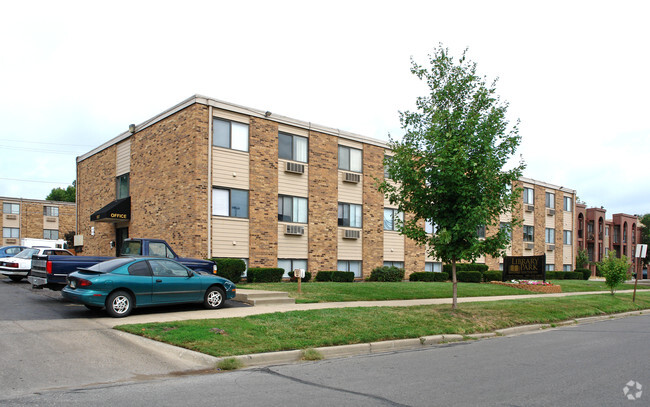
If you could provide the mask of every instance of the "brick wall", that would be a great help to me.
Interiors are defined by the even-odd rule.
[[[75,232],[76,227],[75,223],[76,205],[68,205],[58,204],[59,212],[59,238],[65,239],[65,234],[69,232]]]
[[[308,202],[309,208],[309,249],[308,268],[313,276],[319,271],[337,270],[338,238],[338,143],[336,137],[316,132],[310,132],[309,143],[309,198]]]
[[[384,196],[377,189],[377,179],[383,179],[383,160],[384,152],[383,148],[370,145],[365,145],[363,151],[363,235],[362,239],[363,265],[363,277],[369,277],[372,269],[383,266],[383,249],[384,245],[383,214]]]
[[[250,181],[249,234],[250,238],[249,255],[249,267],[277,267],[278,249],[278,150],[278,127],[277,123],[262,119],[252,117],[250,124]],[[312,166],[310,162],[310,176]]]
[[[24,238],[28,237],[42,239],[44,226],[43,221],[43,203],[23,202],[21,206],[20,223],[21,223],[20,230],[20,237]]]

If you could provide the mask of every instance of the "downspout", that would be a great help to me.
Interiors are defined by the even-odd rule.
[[[207,257],[212,259],[212,251],[211,236],[212,232],[211,225],[211,207],[212,185],[212,133],[213,129],[212,127],[213,107],[209,105],[208,128],[208,141],[207,145],[208,161],[208,182],[207,195],[208,193],[207,202],[208,202],[207,209]]]

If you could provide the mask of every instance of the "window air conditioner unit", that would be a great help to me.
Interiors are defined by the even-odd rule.
[[[304,228],[303,226],[291,225],[286,225],[285,231],[284,235],[296,235],[301,236],[299,235],[304,235]]]
[[[343,238],[346,239],[359,239],[360,237],[360,231],[358,230],[345,230],[344,233]]]
[[[555,245],[553,244],[547,244],[546,246],[546,250],[549,251],[554,251],[555,249]]]
[[[525,245],[525,249],[528,250],[533,250],[534,248],[534,243],[526,243]]]
[[[361,180],[361,175],[359,174],[346,172],[344,177],[344,181],[346,182],[353,183],[359,183]]]
[[[15,215],[6,215],[6,219],[9,220],[16,220],[17,218],[17,216]]]
[[[5,239],[6,243],[9,244],[17,244],[17,239],[12,238],[10,239]]]
[[[525,211],[528,212],[533,212],[534,210],[534,205],[525,205]]]
[[[56,222],[56,218],[52,217],[46,217],[46,222]]]
[[[286,162],[285,172],[293,173],[298,174],[303,174],[305,169],[305,168],[304,164],[297,163],[293,162]]]
[[[548,208],[550,209],[547,209],[547,216],[553,216],[555,215],[555,211],[556,210]]]

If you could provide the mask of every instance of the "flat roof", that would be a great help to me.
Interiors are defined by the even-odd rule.
[[[61,201],[43,200],[23,198],[10,197],[6,197],[0,196],[0,201],[11,203],[18,203],[22,202],[35,203],[45,204],[58,205],[76,205],[76,202]]]

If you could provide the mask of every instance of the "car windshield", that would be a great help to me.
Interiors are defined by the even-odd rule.
[[[40,249],[26,249],[22,251],[14,256],[15,258],[30,259],[31,259],[33,255],[38,254],[39,250]]]
[[[98,263],[90,267],[84,268],[80,268],[80,270],[86,270],[95,272],[100,273],[109,273],[118,268],[124,265],[134,261],[134,259],[130,258],[118,258]]]

